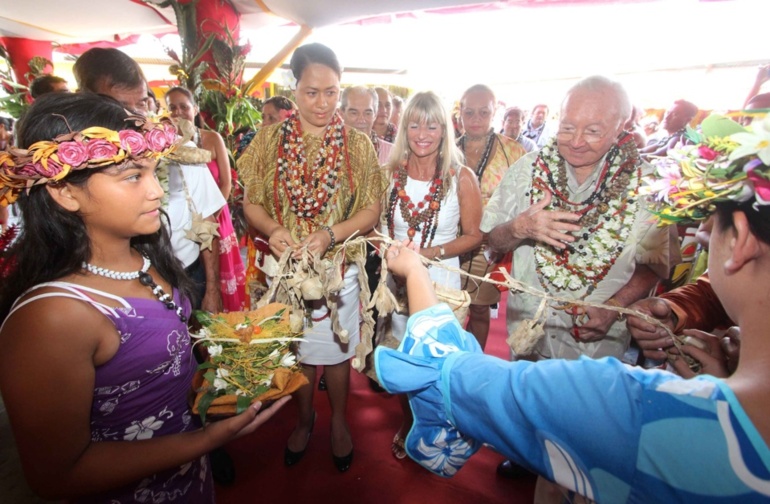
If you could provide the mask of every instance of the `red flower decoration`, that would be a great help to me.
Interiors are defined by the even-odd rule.
[[[705,145],[698,146],[698,155],[702,158],[708,161],[713,161],[720,154],[717,151]]]

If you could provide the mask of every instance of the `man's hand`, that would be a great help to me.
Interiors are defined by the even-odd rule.
[[[664,350],[674,345],[672,339],[664,329],[644,321],[641,318],[629,315],[627,319],[627,326],[631,335],[637,342],[642,350],[645,357],[652,359],[661,360],[668,356]],[[666,301],[660,298],[651,297],[640,300],[633,304],[629,308],[657,319],[673,330],[677,321],[675,315]]]
[[[573,327],[572,333],[576,340],[583,343],[598,341],[604,338],[612,325],[617,319],[617,313],[613,311],[594,307],[586,307],[584,308],[575,308],[578,313],[582,313],[581,317],[586,317],[587,319],[584,323]]]
[[[575,237],[568,233],[581,231],[583,227],[571,223],[579,220],[581,216],[576,213],[544,210],[550,203],[552,199],[551,191],[545,190],[543,199],[520,214],[510,222],[512,236],[519,240],[529,239],[550,245],[559,249],[565,249],[567,243],[575,241]]]

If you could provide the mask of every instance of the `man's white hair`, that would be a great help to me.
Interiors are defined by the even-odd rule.
[[[344,112],[348,107],[350,94],[354,94],[369,95],[373,101],[373,110],[376,115],[378,108],[378,102],[379,98],[376,92],[373,88],[369,88],[365,86],[351,86],[343,89],[341,97],[340,109]]]
[[[571,95],[578,91],[598,91],[605,92],[609,91],[615,100],[615,109],[620,120],[624,123],[630,118],[632,110],[631,102],[627,93],[623,86],[618,82],[604,76],[598,75],[594,75],[581,80],[571,87],[567,93],[565,100]]]

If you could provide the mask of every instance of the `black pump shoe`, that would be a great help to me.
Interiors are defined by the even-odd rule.
[[[339,472],[345,472],[349,470],[351,466],[353,458],[354,451],[352,448],[349,454],[341,457],[332,454],[333,460],[336,467]]]
[[[317,414],[314,411],[313,421],[309,430],[307,438],[307,442],[305,446],[302,450],[297,452],[293,451],[286,446],[284,453],[284,464],[287,466],[291,466],[296,464],[302,459],[305,454],[310,437],[312,433]]]

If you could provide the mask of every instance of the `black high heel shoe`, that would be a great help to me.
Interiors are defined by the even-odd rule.
[[[328,387],[327,386],[325,374],[321,374],[323,375],[320,377],[317,387],[318,391],[327,391]]]
[[[354,450],[352,449],[347,455],[340,457],[332,454],[334,464],[339,472],[345,472],[349,470],[351,466],[353,458]]]
[[[303,457],[306,451],[309,440],[312,433],[316,418],[318,413],[314,412],[313,418],[310,429],[308,433],[306,445],[302,450],[297,452],[293,451],[286,446],[284,454],[284,464],[287,466],[291,466],[297,464]]]

